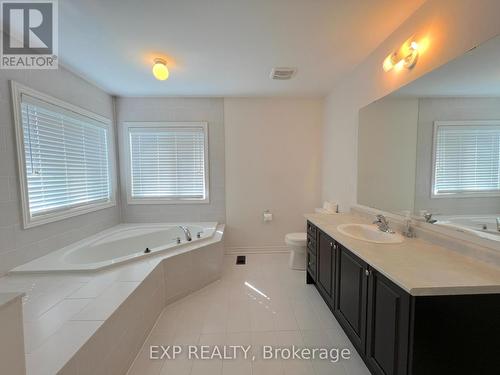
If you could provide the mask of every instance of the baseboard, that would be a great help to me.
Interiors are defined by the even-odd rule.
[[[225,246],[225,254],[241,254],[264,253],[285,253],[290,251],[286,246],[255,246],[239,247],[235,247]]]

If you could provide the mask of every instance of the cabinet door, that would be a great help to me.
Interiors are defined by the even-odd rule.
[[[331,299],[332,295],[332,287],[333,283],[332,282],[333,278],[332,277],[334,269],[334,243],[333,239],[324,233],[320,231],[318,238],[318,260],[317,258],[318,266],[318,271],[317,280],[320,288],[323,293],[326,294],[327,298]],[[331,304],[332,300],[328,301]]]
[[[366,312],[367,282],[368,278],[366,272],[368,272],[367,264],[353,254],[342,246],[339,246],[338,266],[337,289],[337,305],[336,314],[347,335],[361,353],[365,353],[366,319]]]
[[[407,293],[375,270],[370,270],[368,286],[367,340],[367,347],[366,357],[376,375],[407,375],[407,369],[410,297]]]

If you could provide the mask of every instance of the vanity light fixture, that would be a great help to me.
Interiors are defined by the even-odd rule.
[[[165,60],[160,58],[155,58],[154,63],[152,70],[154,76],[157,80],[161,80],[162,81],[168,79],[169,75],[169,71]]]
[[[393,52],[385,58],[383,64],[383,68],[385,72],[387,72],[393,69],[398,71],[404,68],[410,69],[414,67],[417,61],[419,53],[419,45],[412,37],[403,43],[403,45],[399,49]]]

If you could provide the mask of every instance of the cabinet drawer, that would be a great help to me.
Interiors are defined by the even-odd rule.
[[[317,264],[316,255],[314,254],[310,251],[308,251],[307,254],[307,269],[310,275],[314,278],[316,277],[316,270]]]
[[[313,224],[308,221],[307,224],[307,231],[308,235],[312,235],[310,236],[315,239],[316,237],[317,232],[317,228]]]
[[[316,254],[316,239],[310,235],[308,233],[307,240],[307,247],[308,251],[312,252],[315,256]]]

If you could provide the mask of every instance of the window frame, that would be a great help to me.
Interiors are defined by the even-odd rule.
[[[117,188],[113,122],[109,119],[87,110],[38,91],[14,81],[10,81],[11,85],[11,90],[16,143],[21,205],[22,210],[23,228],[26,229],[61,220],[116,206],[116,194]],[[25,154],[24,136],[22,118],[22,95],[26,95],[53,106],[59,107],[65,111],[73,112],[77,115],[87,117],[102,124],[107,130],[109,180],[110,186],[110,196],[108,201],[75,206],[37,215],[32,217],[29,205],[28,187]]]
[[[127,204],[131,205],[152,204],[164,204],[168,205],[185,204],[210,204],[210,185],[209,134],[209,130],[208,123],[203,121],[193,122],[189,122],[139,121],[124,122],[120,132],[121,136],[121,146],[123,151],[125,167],[126,193]],[[135,128],[165,128],[168,127],[174,128],[189,127],[202,127],[204,134],[204,143],[205,199],[199,199],[187,198],[183,199],[165,197],[145,198],[134,198],[132,195],[131,155],[130,144],[130,129]]]
[[[451,121],[434,121],[433,128],[432,157],[432,171],[430,191],[431,193],[431,199],[475,198],[479,198],[500,197],[500,192],[473,192],[447,193],[435,194],[436,171],[437,135],[439,127],[444,126],[500,126],[500,120],[453,120]]]

